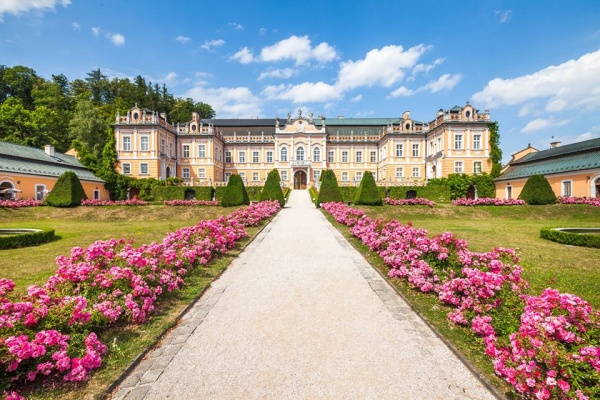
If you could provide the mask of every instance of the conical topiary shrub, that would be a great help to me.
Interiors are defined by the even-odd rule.
[[[55,207],[71,207],[80,205],[82,199],[87,199],[87,197],[79,179],[73,171],[67,171],[60,176],[49,195],[45,200],[45,204]]]
[[[316,202],[316,206],[319,207],[321,203],[334,202],[342,202],[343,200],[342,195],[337,182],[337,179],[333,170],[325,170],[322,177],[321,185],[319,189],[319,193]]]
[[[382,205],[383,203],[382,199],[372,174],[370,171],[366,171],[362,178],[354,199],[354,204],[367,205]]]
[[[279,173],[277,169],[273,169],[273,170],[269,172],[268,176],[260,196],[260,201],[271,200],[278,201],[281,207],[285,206],[284,205],[285,201],[281,188],[280,177]]]
[[[533,175],[528,178],[518,199],[524,200],[527,204],[534,205],[544,205],[556,203],[557,198],[552,189],[547,179],[542,175]]]
[[[221,201],[221,205],[224,207],[229,207],[236,206],[244,204],[246,205],[250,204],[249,198],[242,179],[238,174],[233,174],[229,179],[225,192]]]

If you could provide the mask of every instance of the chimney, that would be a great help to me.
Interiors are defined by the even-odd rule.
[[[53,157],[54,157],[55,153],[55,149],[53,145],[45,145],[44,148],[45,153],[50,156]]]
[[[551,142],[550,145],[551,148],[556,148],[560,146],[561,142],[559,141],[553,141],[555,142]]]

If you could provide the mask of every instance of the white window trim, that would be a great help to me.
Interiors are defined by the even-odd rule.
[[[513,187],[512,185],[507,185],[505,191],[505,198],[507,199],[511,199],[513,198],[512,194],[513,190],[512,191]],[[510,197],[509,195],[510,192]]]
[[[139,166],[139,174],[142,175],[149,175],[149,164],[147,163],[140,163]],[[143,169],[143,168],[141,167],[146,166],[147,173],[146,171],[144,174]]]
[[[140,135],[140,151],[143,152],[149,152],[150,150],[150,139],[149,135]],[[143,144],[142,140],[145,139],[147,139],[147,148],[145,151],[143,148]]]
[[[473,174],[482,174],[483,172],[483,162],[481,161],[474,161],[473,164]],[[480,171],[478,172],[477,172],[475,167],[478,163],[480,167]]]
[[[122,151],[132,151],[132,139],[131,135],[123,135],[122,138],[121,147],[122,145]],[[124,143],[126,138],[130,139],[129,140],[129,149],[127,150],[125,150],[125,143]]]
[[[573,180],[564,180],[562,181],[561,182],[561,195],[562,197],[566,197],[567,195],[565,193],[565,183],[569,183],[570,185],[570,189],[571,193],[567,196],[570,197],[574,196],[573,195]]]
[[[123,175],[131,175],[131,163],[122,163],[122,171]],[[129,172],[125,172],[125,166],[126,164],[129,168]]]
[[[37,182],[34,186],[35,190],[35,199],[38,200],[44,200],[48,193],[46,184],[37,184]],[[38,199],[38,193],[40,193],[41,191],[41,199]],[[37,190],[38,187],[42,187],[44,188],[40,191]]]
[[[455,161],[454,164],[454,173],[465,173],[464,166],[464,162],[462,161]],[[459,166],[460,164],[460,167],[461,171],[457,171],[457,166]]]

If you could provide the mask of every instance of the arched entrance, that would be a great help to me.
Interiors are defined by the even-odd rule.
[[[600,198],[600,178],[597,178],[595,181],[595,196],[596,198]]]
[[[476,189],[474,185],[470,185],[467,190],[466,197],[467,199],[474,200],[476,199]]]
[[[406,199],[413,199],[417,198],[417,194],[416,190],[408,190],[406,193]]]
[[[307,179],[307,175],[305,171],[296,171],[294,174],[294,189],[299,190],[301,190],[306,189]]]
[[[14,187],[12,183],[8,181],[4,181],[0,183],[0,199],[6,200],[15,198],[14,197]]]
[[[171,176],[171,171],[170,166],[167,166],[166,169],[166,178],[170,178]]]

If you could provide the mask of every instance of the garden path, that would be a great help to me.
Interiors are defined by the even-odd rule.
[[[293,191],[287,205],[186,314],[178,327],[131,372],[114,393],[113,399],[334,399],[495,399],[493,395],[423,322],[313,205],[306,191]]]

